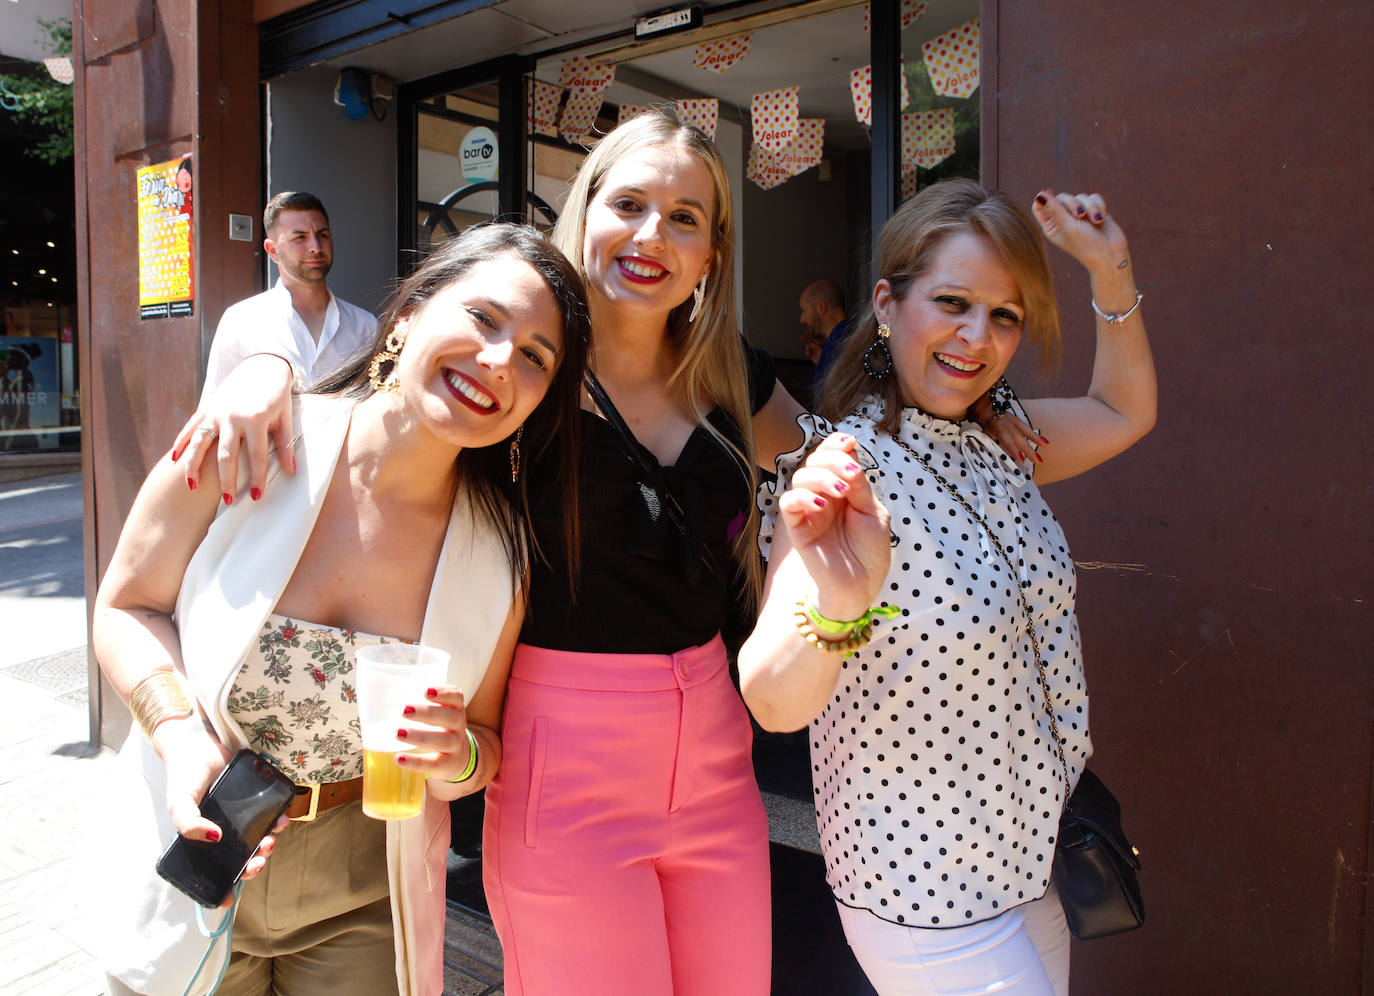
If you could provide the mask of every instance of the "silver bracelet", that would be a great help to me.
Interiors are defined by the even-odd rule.
[[[1124,323],[1139,307],[1143,299],[1143,291],[1137,290],[1135,302],[1128,310],[1118,313],[1106,313],[1096,304],[1095,299],[1090,298],[1090,303],[1093,311],[1109,325],[1118,325]]]

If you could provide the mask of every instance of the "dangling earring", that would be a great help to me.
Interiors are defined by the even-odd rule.
[[[703,273],[700,282],[693,291],[694,305],[690,313],[688,320],[689,324],[695,323],[702,309],[704,300],[708,274]]]
[[[398,371],[400,355],[405,343],[405,332],[401,329],[393,329],[387,336],[384,349],[373,356],[368,375],[374,392],[394,393],[399,387]],[[389,368],[383,373],[382,366],[389,363]]]
[[[520,458],[520,452],[519,445],[523,432],[523,425],[521,425],[512,439],[510,446],[511,479],[512,483],[517,483],[519,478]]]
[[[876,380],[883,380],[889,375],[892,369],[893,363],[887,340],[891,334],[891,328],[885,324],[879,324],[877,331],[877,337],[864,353],[863,358],[863,366],[869,377]],[[876,349],[879,353],[882,362],[880,367],[875,369],[871,360]]]

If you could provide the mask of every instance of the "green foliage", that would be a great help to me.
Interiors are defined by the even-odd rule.
[[[0,74],[0,105],[17,120],[33,127],[43,135],[25,153],[52,165],[73,156],[73,87],[53,80],[45,69],[41,67],[30,75]],[[68,19],[49,21],[39,19],[38,23],[48,35],[50,50],[54,56],[70,56],[72,49],[72,25]]]

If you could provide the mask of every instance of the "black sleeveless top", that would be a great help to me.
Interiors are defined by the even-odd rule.
[[[581,550],[576,602],[570,597],[555,460],[536,461],[528,468],[533,530],[543,555],[532,556],[529,605],[520,640],[535,647],[580,652],[670,654],[708,641],[738,614],[738,577],[729,544],[754,500],[739,461],[701,426],[692,432],[675,465],[664,467],[643,447],[655,479],[646,481],[613,426],[597,414],[583,410],[584,450],[581,461]],[[772,358],[761,351],[748,351],[751,413],[757,413],[767,402],[776,384]],[[719,407],[708,415],[714,428],[738,443],[741,433]],[[663,493],[672,494],[685,515],[687,536],[662,508]]]

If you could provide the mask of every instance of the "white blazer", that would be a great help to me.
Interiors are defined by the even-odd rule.
[[[347,434],[354,402],[309,395],[296,401],[298,474],[286,476],[274,462],[263,500],[222,507],[186,570],[175,611],[187,679],[223,742],[234,750],[248,745],[225,708],[234,677],[289,580],[312,531]],[[107,911],[96,943],[107,971],[133,990],[155,996],[180,996],[208,943],[196,926],[194,903],[155,874],[155,862],[175,834],[165,803],[165,771],[155,752],[135,725],[121,752],[120,773],[104,812],[115,824],[99,828]],[[432,584],[422,630],[422,642],[450,653],[449,682],[475,694],[496,645],[516,591],[504,546],[494,531],[477,521],[461,494],[454,506]],[[427,799],[422,817],[388,823],[386,853],[396,945],[398,983],[402,996],[438,996],[442,991],[446,856],[449,846],[449,806]],[[202,996],[216,977],[224,957],[220,943],[193,991]],[[222,914],[206,910],[206,921],[213,925]]]

